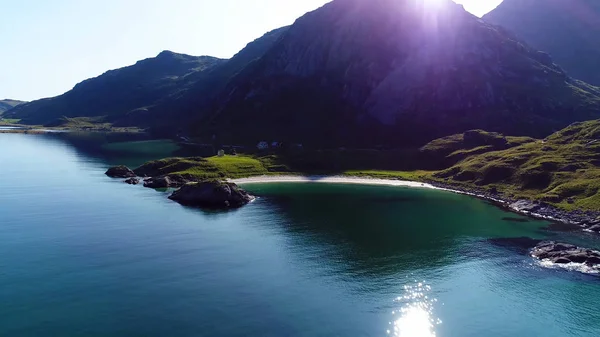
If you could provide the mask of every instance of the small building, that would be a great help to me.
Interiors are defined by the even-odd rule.
[[[269,149],[269,143],[265,141],[262,141],[257,144],[257,148],[260,150],[265,150]]]
[[[218,151],[217,156],[220,157],[224,157],[225,155],[225,151],[222,149]]]

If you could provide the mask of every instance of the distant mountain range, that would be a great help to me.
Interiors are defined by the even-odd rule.
[[[285,27],[271,32],[251,43],[239,53],[229,60],[220,59],[208,56],[197,57],[166,51],[161,52],[158,56],[140,61],[131,66],[109,71],[95,78],[86,80],[78,84],[71,90],[60,96],[34,101],[20,106],[6,113],[11,117],[21,119],[22,123],[53,126],[61,123],[63,117],[94,117],[96,121],[110,122],[116,125],[167,128],[174,123],[179,125],[182,121],[177,119],[185,112],[192,114],[207,101],[234,75],[255,59],[260,57],[286,28]]]
[[[9,110],[18,105],[25,103],[26,102],[21,101],[8,99],[3,99],[5,100],[0,100],[0,115],[6,111]]]
[[[574,77],[600,87],[600,1],[596,0],[505,0],[497,8],[482,18],[491,23],[503,26],[517,34],[521,38],[536,48],[548,52],[558,64]]]
[[[250,44],[230,60],[182,55],[166,52],[130,67],[116,70],[83,82],[62,96],[28,103],[11,110],[8,114],[31,124],[53,124],[62,117],[98,116],[115,125],[148,127],[155,131],[171,134],[182,131],[201,137],[235,143],[263,140],[297,142],[319,146],[397,146],[424,142],[431,139],[476,128],[518,135],[545,136],[575,121],[600,118],[600,91],[595,87],[571,77],[547,54],[531,47],[507,30],[487,23],[468,13],[460,6],[448,1],[437,11],[427,6],[427,2],[408,0],[336,0],[300,18],[293,25],[269,33]]]

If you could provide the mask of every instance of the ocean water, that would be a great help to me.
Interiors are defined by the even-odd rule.
[[[68,135],[38,135],[0,134],[0,336],[357,336],[456,337],[600,336],[600,281],[594,276],[541,267],[520,250],[496,245],[489,239],[511,237],[551,238],[599,248],[598,240],[590,234],[557,233],[544,230],[548,223],[540,221],[520,222],[505,218],[520,218],[477,199],[446,192],[395,187],[302,183],[246,185],[259,199],[238,211],[210,212],[183,207],[167,199],[167,193],[128,185],[103,175],[108,166],[122,162],[133,166],[153,156],[146,144],[140,154],[131,149],[108,155],[106,151],[91,151],[90,143],[65,139]],[[123,148],[122,144],[103,148]]]

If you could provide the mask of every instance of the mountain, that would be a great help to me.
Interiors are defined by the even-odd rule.
[[[255,59],[261,56],[274,42],[285,29],[285,27],[271,32],[251,43],[230,60],[219,59],[207,56],[196,57],[167,51],[162,52],[156,57],[140,61],[131,66],[109,71],[102,75],[79,83],[73,89],[58,97],[39,100],[21,106],[10,112],[11,117],[21,119],[23,123],[29,124],[58,125],[68,119],[62,117],[89,117],[91,121],[111,123],[118,126],[128,126],[149,127],[170,132],[177,126],[184,125],[188,113],[195,113],[221,89],[230,77],[234,75]]]
[[[21,101],[8,99],[3,99],[5,100],[0,100],[0,115],[6,111],[7,111],[18,105],[25,103],[26,102]]]
[[[484,20],[491,23],[504,26],[535,47],[550,53],[556,62],[574,77],[595,85],[600,85],[600,38],[600,0],[505,0],[496,9],[484,16]]]
[[[249,44],[230,59],[204,73],[199,77],[193,79],[193,84],[179,90],[176,94],[171,95],[150,110],[144,120],[155,132],[169,134],[185,130],[188,123],[202,116],[212,109],[215,99],[225,88],[228,82],[239,73],[262,57],[289,28],[283,27],[269,32]],[[138,121],[123,119],[117,125],[126,126],[135,125]],[[164,119],[165,115],[169,115],[169,119]]]
[[[195,123],[199,135],[216,135],[225,142],[246,142],[264,140],[299,142],[321,146],[367,146],[381,144],[392,146],[409,143],[420,143],[442,136],[477,128],[521,135],[544,136],[575,121],[591,119],[600,115],[600,93],[598,89],[568,76],[548,55],[529,46],[501,28],[482,21],[451,1],[440,2],[434,10],[430,2],[415,0],[336,0],[298,19],[263,57],[247,67],[227,85],[211,112]]]
[[[61,96],[34,101],[20,106],[9,112],[12,117],[21,119],[21,123],[51,125],[59,122],[61,117],[101,117],[108,122],[112,122],[121,118],[126,114],[142,111],[155,104],[163,98],[187,84],[186,77],[202,73],[225,61],[216,58],[205,56],[197,57],[164,51],[154,58],[145,59],[131,66],[109,71],[95,78],[86,80],[78,84],[71,90]]]

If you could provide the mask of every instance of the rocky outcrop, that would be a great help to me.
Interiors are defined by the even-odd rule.
[[[560,243],[552,241],[545,241],[540,243],[532,249],[531,256],[539,260],[551,262],[555,264],[562,265],[574,263],[584,265],[595,270],[600,272],[600,251],[578,247],[574,245],[564,243]]]
[[[177,188],[183,186],[188,183],[195,181],[193,180],[189,180],[180,175],[174,174],[172,175],[167,175],[155,177],[146,178],[144,181],[144,187],[152,188],[156,189],[167,188]]]
[[[207,208],[223,209],[238,208],[245,205],[255,199],[249,194],[234,183],[221,182],[217,181],[210,182],[204,182],[189,184],[183,186],[172,194],[169,198],[183,205]]]
[[[140,179],[135,177],[131,177],[133,178],[130,178],[124,181],[126,183],[130,185],[136,185],[140,183]]]
[[[106,172],[105,174],[110,177],[113,178],[129,178],[136,177],[136,175],[132,170],[125,166],[121,165],[122,166],[117,166],[109,168]]]
[[[509,207],[515,211],[519,212],[528,213],[535,213],[541,210],[544,206],[544,205],[538,202],[536,202],[528,200],[518,200],[517,202],[511,203]]]

